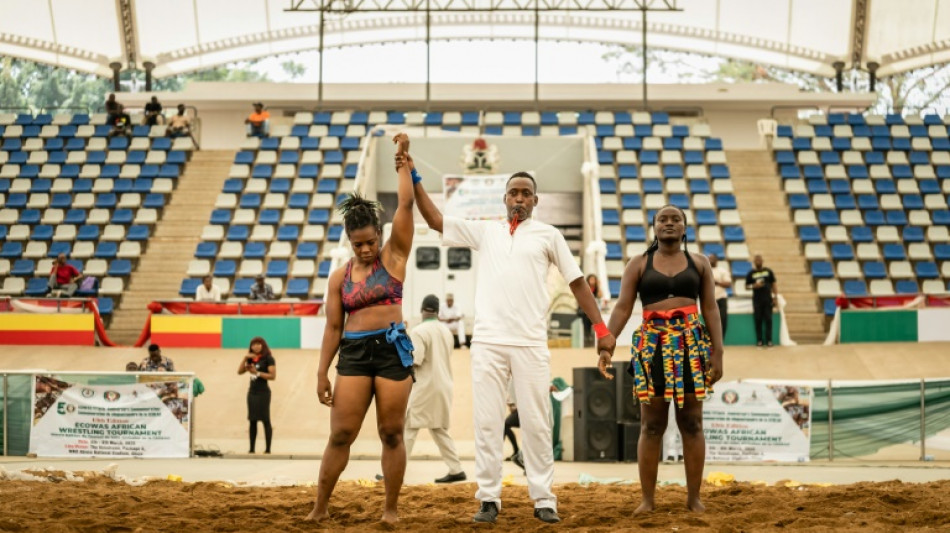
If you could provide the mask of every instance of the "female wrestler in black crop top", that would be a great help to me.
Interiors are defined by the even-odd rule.
[[[702,512],[705,508],[699,497],[705,458],[705,443],[702,420],[702,401],[711,396],[713,384],[721,378],[723,370],[723,348],[720,317],[714,294],[712,271],[707,257],[686,250],[686,215],[681,209],[668,204],[655,213],[653,227],[656,237],[646,253],[633,259],[627,264],[622,278],[620,294],[610,318],[609,329],[615,335],[619,334],[630,317],[638,292],[643,306],[643,323],[633,336],[631,370],[635,377],[635,391],[641,405],[641,431],[638,446],[638,464],[643,501],[635,512],[653,511],[658,464],[668,419],[668,402],[676,402],[676,421],[682,437],[688,492],[687,506],[691,511]],[[700,303],[705,327],[699,319],[697,297]]]

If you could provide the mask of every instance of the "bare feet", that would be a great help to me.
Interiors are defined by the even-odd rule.
[[[311,521],[316,523],[320,523],[325,521],[329,519],[328,512],[318,513],[316,506],[308,515],[304,520],[307,521]]]
[[[697,513],[702,513],[705,511],[705,507],[698,496],[694,498],[689,498],[687,502],[687,508],[691,511]]]
[[[634,512],[634,514],[648,513],[654,511],[655,505],[653,501],[644,500],[640,505]]]
[[[380,521],[387,524],[393,525],[399,521],[396,511],[384,511],[383,515]]]

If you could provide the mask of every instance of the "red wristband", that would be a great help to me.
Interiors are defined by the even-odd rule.
[[[594,324],[593,327],[597,339],[600,339],[610,335],[609,327],[603,322],[599,322],[601,323]]]

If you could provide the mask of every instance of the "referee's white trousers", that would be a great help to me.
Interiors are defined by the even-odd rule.
[[[528,347],[491,344],[476,341],[471,344],[473,408],[476,452],[475,469],[478,488],[476,498],[481,501],[494,501],[501,509],[504,434],[507,388],[509,372],[513,381],[520,422],[523,452],[530,496],[535,501],[535,508],[549,507],[556,510],[557,500],[552,491],[554,460],[552,444],[552,428],[550,395],[550,353],[547,347]]]
[[[433,440],[437,446],[443,460],[449,468],[449,474],[457,474],[463,472],[459,457],[453,440],[446,428],[428,428]],[[404,441],[407,454],[407,458],[411,456],[416,439],[421,428],[412,428],[406,427],[404,430]]]

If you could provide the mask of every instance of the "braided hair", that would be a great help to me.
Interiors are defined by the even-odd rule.
[[[379,217],[379,213],[382,209],[380,203],[366,198],[357,193],[349,194],[339,203],[338,208],[339,212],[343,215],[345,229],[348,234],[353,231],[372,225],[380,234],[382,229]]]
[[[664,209],[671,207],[679,211],[683,218],[684,226],[688,226],[688,221],[684,210],[672,204],[666,204],[656,211],[651,222],[651,227],[655,226],[657,214]],[[644,257],[658,250],[659,246],[659,241],[654,228],[654,238],[647,250],[643,254]],[[687,240],[687,233],[685,230],[682,239],[683,245],[683,249],[688,255]]]

